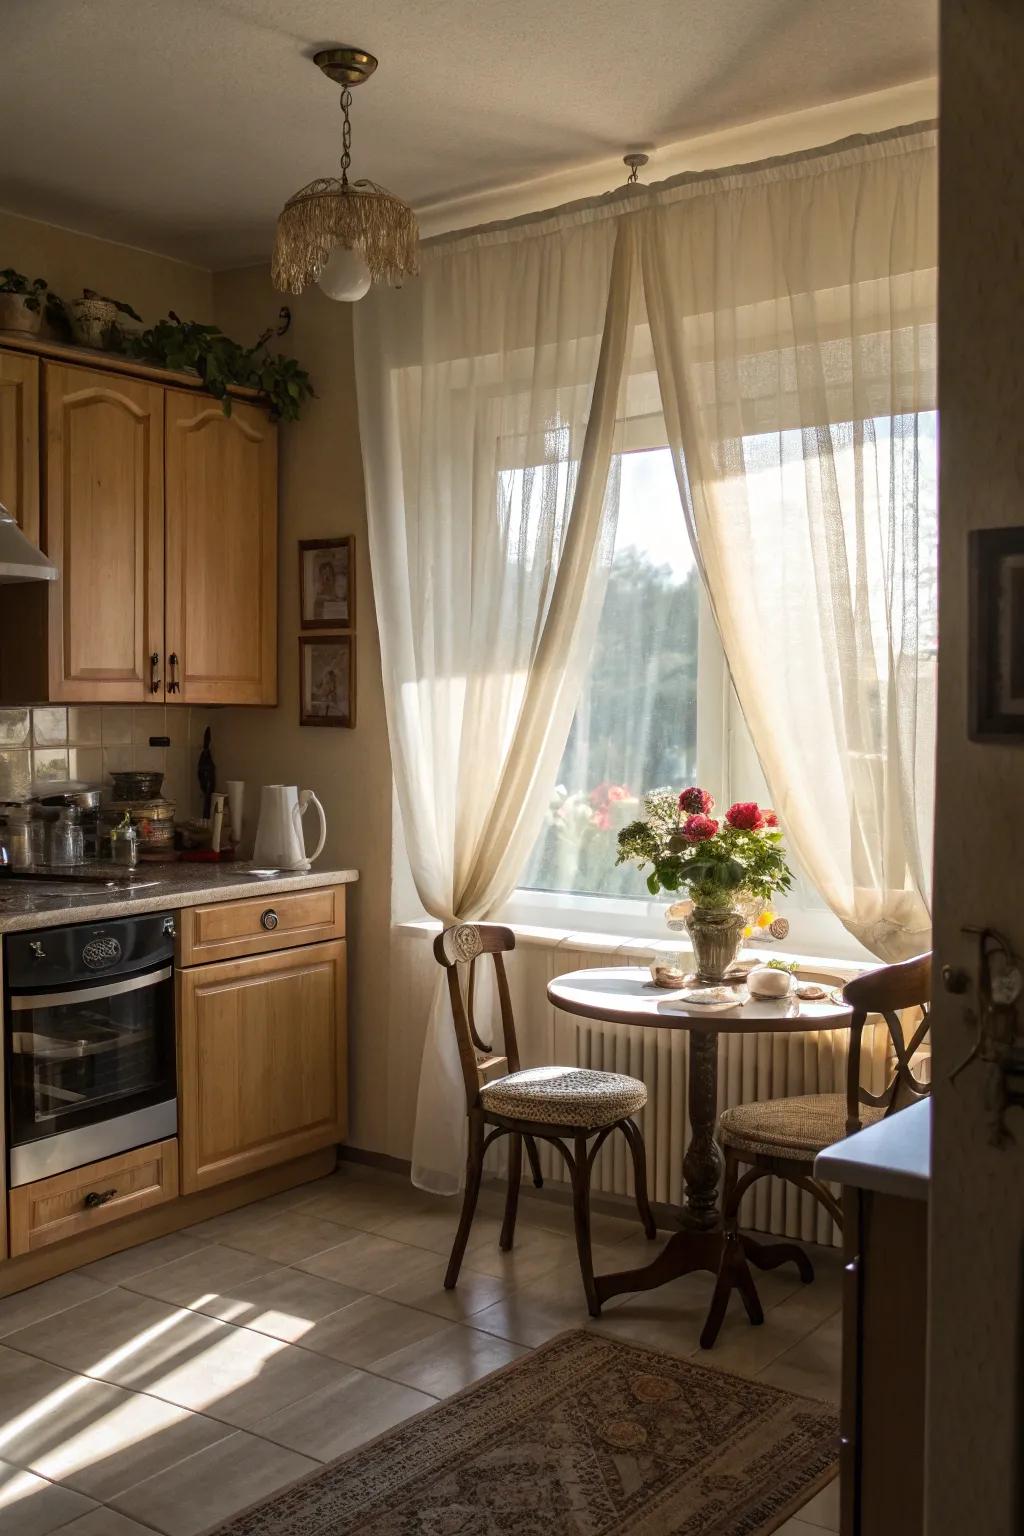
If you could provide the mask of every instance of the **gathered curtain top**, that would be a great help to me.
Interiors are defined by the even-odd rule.
[[[688,171],[653,184],[625,184],[604,194],[570,202],[550,209],[440,234],[422,242],[421,251],[425,265],[434,258],[491,245],[509,244],[672,205],[701,197],[831,174],[862,164],[936,149],[939,131],[936,122],[921,122],[869,134],[853,135],[832,143],[741,165]]]

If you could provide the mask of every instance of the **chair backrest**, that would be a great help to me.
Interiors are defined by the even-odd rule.
[[[847,983],[843,992],[844,1000],[853,1007],[847,1079],[847,1133],[861,1129],[861,1106],[882,1107],[886,1116],[929,1094],[932,1084],[917,1077],[911,1067],[912,1058],[929,1033],[932,956],[928,953],[903,962],[878,968]],[[869,1015],[880,1015],[887,1026],[895,1058],[895,1068],[881,1095],[873,1095],[862,1086],[860,1080],[862,1034]],[[920,1016],[907,1040],[901,1011],[918,1008]]]
[[[515,936],[510,928],[492,924],[457,924],[446,929],[435,939],[433,950],[436,960],[446,969],[453,1017],[467,1097],[467,1110],[473,1108],[478,1099],[481,1071],[501,1064],[509,1072],[519,1071],[520,1067],[517,1038],[503,955],[515,948]],[[474,1010],[475,967],[479,958],[491,955],[495,970],[504,1045],[503,1053],[495,1056],[493,1046],[483,1041],[477,1031]],[[466,973],[466,985],[463,989],[460,965]]]

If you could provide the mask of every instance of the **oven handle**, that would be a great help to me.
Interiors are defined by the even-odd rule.
[[[91,986],[70,991],[12,996],[9,1003],[12,1012],[23,1011],[89,1001],[97,1001],[149,988],[171,978],[173,974],[173,967],[169,965],[158,970],[125,980],[113,982],[105,986]]]

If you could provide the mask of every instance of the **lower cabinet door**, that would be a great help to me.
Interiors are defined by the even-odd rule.
[[[10,1244],[12,1257],[28,1253],[174,1199],[178,1193],[178,1145],[174,1137],[10,1190]]]
[[[303,1155],[343,1139],[347,1126],[346,944],[340,940],[178,970],[179,1125],[182,1193],[204,1189]]]

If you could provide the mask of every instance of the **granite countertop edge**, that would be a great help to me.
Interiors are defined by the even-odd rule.
[[[240,862],[210,867],[198,864],[141,867],[136,873],[140,880],[157,880],[155,885],[147,884],[136,892],[83,890],[82,895],[34,895],[28,882],[16,893],[12,883],[0,883],[0,895],[13,902],[24,900],[25,907],[0,906],[0,934],[112,919],[166,909],[171,910],[213,902],[223,902],[356,882],[360,873],[354,869],[318,869],[260,877],[253,875],[251,866]],[[110,877],[117,878],[111,867]]]
[[[815,1174],[819,1179],[878,1193],[927,1201],[929,1193],[931,1156],[931,1100],[926,1099],[896,1113],[833,1145],[818,1155],[815,1162]]]

